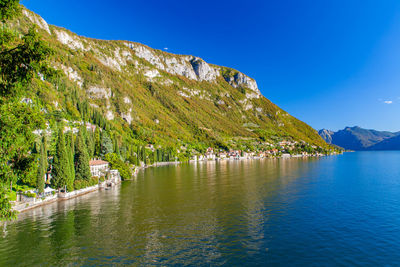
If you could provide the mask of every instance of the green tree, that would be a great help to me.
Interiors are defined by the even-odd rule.
[[[84,140],[83,133],[82,129],[81,129],[78,134],[76,142],[75,151],[75,170],[76,180],[83,180],[88,181],[91,177],[91,175],[89,163],[89,156],[87,151],[86,144]]]
[[[101,155],[101,139],[100,128],[98,127],[97,126],[94,134],[94,136],[95,150],[94,155],[98,157]]]
[[[144,145],[142,148],[141,155],[141,157],[145,165],[147,164],[146,160],[147,158],[146,153],[146,149]]]
[[[74,135],[72,131],[69,131],[67,135],[66,142],[67,143],[66,145],[68,148],[68,152],[70,165],[69,169],[70,167],[71,178],[72,176],[74,181],[75,177],[75,169],[74,162],[75,148]],[[72,182],[73,184],[73,181]]]
[[[44,192],[45,180],[45,175],[47,171],[47,153],[45,150],[45,146],[43,141],[42,140],[40,147],[40,153],[38,170],[37,177],[37,181],[36,186],[39,193],[43,193]]]
[[[141,151],[140,146],[137,146],[137,150],[136,154],[137,154],[136,158],[137,160],[136,165],[139,166],[140,166],[141,156]]]
[[[106,154],[113,153],[113,143],[109,135],[106,131],[103,131],[101,141],[101,155],[103,158]]]
[[[120,151],[119,147],[118,140],[117,136],[114,134],[113,143],[113,149],[115,154],[120,155]]]
[[[93,158],[94,154],[95,146],[94,141],[94,137],[92,132],[87,132],[86,138],[87,150],[89,158]]]
[[[106,155],[105,158],[110,164],[111,169],[115,169],[118,170],[123,180],[131,179],[132,177],[131,172],[129,167],[126,163],[122,161],[118,155],[114,153],[110,153]]]
[[[0,20],[4,23],[8,20],[18,15],[19,15],[20,9],[19,0],[0,0]]]
[[[75,172],[74,165],[74,148],[72,147],[73,145],[73,135],[71,130],[67,135],[66,138],[66,153],[68,157],[68,178],[66,182],[67,190],[69,191],[73,191],[74,189]],[[71,133],[72,135],[72,141],[71,138]]]
[[[0,220],[7,220],[15,217],[15,213],[11,209],[6,193],[12,190],[12,184],[25,179],[31,180],[29,177],[36,177],[37,167],[36,155],[33,153],[29,153],[34,141],[33,130],[45,127],[44,126],[43,114],[40,113],[39,109],[20,102],[21,93],[26,93],[27,84],[40,72],[45,75],[51,74],[50,68],[47,68],[46,60],[52,52],[45,43],[41,41],[35,29],[30,29],[28,33],[22,35],[9,29],[4,24],[0,31],[0,144]],[[0,20],[4,23],[20,14],[21,9],[18,0],[0,0]]]
[[[58,138],[56,146],[56,153],[54,157],[53,167],[52,172],[52,184],[54,188],[61,188],[69,184],[71,177],[69,158],[66,148],[65,143],[65,138],[63,132],[62,126],[58,133]]]

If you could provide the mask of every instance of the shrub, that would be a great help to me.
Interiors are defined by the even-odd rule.
[[[97,185],[98,183],[98,178],[96,177],[91,177],[91,179],[87,181],[85,180],[75,180],[74,182],[74,186],[75,190],[78,190],[83,189],[88,187]]]
[[[110,153],[105,156],[106,159],[110,164],[111,169],[115,169],[118,170],[121,176],[122,180],[132,179],[129,165],[122,161],[118,155],[114,153]]]
[[[32,198],[36,198],[36,193],[24,193],[25,196],[28,197]]]

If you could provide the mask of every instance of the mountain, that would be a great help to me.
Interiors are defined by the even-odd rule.
[[[329,144],[332,144],[332,136],[334,133],[333,131],[325,129],[323,129],[318,132],[321,137]]]
[[[369,146],[369,150],[400,150],[400,134],[398,134],[398,135],[384,140],[370,147]]]
[[[386,131],[379,131],[368,129],[364,129],[357,126],[353,127],[346,127],[345,129],[335,132],[324,129],[319,131],[320,136],[328,143],[332,144],[351,150],[383,150],[390,149],[391,144],[396,144],[395,138],[399,136],[400,132],[395,133]],[[394,139],[393,143],[388,141]]]
[[[236,70],[226,67],[209,64],[199,57],[187,55],[177,55],[154,49],[142,44],[128,41],[109,41],[93,39],[77,35],[63,28],[47,24],[45,20],[31,11],[24,9],[21,17],[10,23],[15,31],[26,32],[34,23],[44,39],[54,51],[54,56],[51,60],[51,65],[60,72],[58,78],[42,76],[34,81],[24,97],[41,106],[50,122],[62,120],[72,127],[82,119],[104,127],[106,126],[116,132],[121,142],[132,142],[139,140],[158,145],[179,148],[183,146],[200,144],[228,147],[262,141],[293,140],[302,140],[311,144],[327,148],[328,146],[313,128],[292,116],[274,104],[262,95],[255,80]]]

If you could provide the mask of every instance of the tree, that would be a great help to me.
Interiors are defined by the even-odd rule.
[[[146,151],[145,146],[142,147],[141,156],[143,161],[145,165],[147,164],[146,160],[147,156],[146,155]]]
[[[110,163],[110,167],[119,171],[120,174],[122,179],[124,180],[131,179],[132,177],[130,169],[128,165],[122,161],[118,155],[114,153],[110,153],[106,155],[105,159]]]
[[[89,132],[89,134],[86,130],[86,138],[87,150],[89,158],[93,158],[94,154],[95,146],[94,141],[94,137],[92,133],[93,132]]]
[[[78,134],[76,142],[75,151],[75,170],[76,180],[84,180],[88,181],[91,177],[91,175],[89,163],[89,156],[87,151],[86,144],[84,140],[83,133],[82,129],[81,129]]]
[[[69,158],[66,148],[65,143],[65,138],[63,132],[62,126],[58,133],[58,138],[56,148],[56,153],[54,157],[53,167],[52,172],[52,184],[54,188],[61,188],[69,184],[71,177]]]
[[[136,151],[137,155],[137,160],[136,165],[139,166],[140,166],[141,156],[141,152],[140,154],[141,151],[140,146],[137,146],[137,153]]]
[[[113,153],[113,143],[111,139],[106,131],[103,131],[101,141],[101,155],[103,158],[106,154],[110,153]]]
[[[0,0],[0,19],[4,24],[5,22],[5,21],[10,19],[18,15],[20,11],[20,9],[19,0]]]
[[[14,32],[3,26],[0,30],[0,142],[0,221],[15,218],[15,212],[11,211],[11,206],[6,195],[12,188],[12,184],[20,180],[29,179],[36,176],[37,166],[37,162],[35,153],[30,153],[34,140],[34,136],[32,132],[36,129],[40,129],[44,128],[44,122],[43,115],[37,107],[33,107],[20,102],[21,93],[26,93],[27,85],[39,72],[47,76],[53,72],[47,66],[46,61],[52,53],[47,44],[41,41],[35,29],[31,28],[28,33],[24,34],[20,37],[21,33]],[[0,0],[0,19],[3,23],[19,15],[21,9],[18,0]]]
[[[94,140],[95,146],[94,155],[96,156],[100,156],[101,154],[101,141],[100,128],[98,127],[97,126],[95,132],[94,136]]]
[[[75,152],[74,143],[74,139],[72,131],[69,131],[66,137],[66,152],[68,156],[68,164],[69,162],[68,169],[69,174],[68,179],[66,184],[67,186],[67,190],[69,191],[73,191],[74,189],[75,172],[74,161],[74,150]]]
[[[3,96],[12,97],[16,97],[24,92],[27,84],[39,73],[41,73],[46,76],[54,75],[55,71],[47,67],[46,59],[53,53],[47,45],[47,44],[41,41],[39,35],[33,26],[20,40],[19,35],[7,29],[3,29],[0,33],[0,45],[1,49],[0,54],[0,67],[1,71],[0,84],[0,94]]]
[[[115,154],[120,155],[120,153],[118,141],[117,137],[114,133],[113,140],[113,149]]]
[[[47,171],[47,151],[45,151],[45,146],[43,141],[42,140],[40,147],[39,168],[38,166],[37,180],[36,187],[39,193],[43,193],[44,192],[45,180],[45,175]]]

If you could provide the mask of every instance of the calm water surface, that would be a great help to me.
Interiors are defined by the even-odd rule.
[[[400,152],[361,152],[317,159],[257,160],[226,162],[210,162],[153,168],[140,173],[136,180],[127,182],[111,190],[94,193],[69,201],[56,203],[21,214],[17,221],[2,226],[0,233],[0,266],[73,266],[163,265],[290,266],[398,266],[400,262]]]

